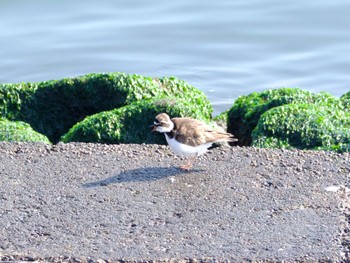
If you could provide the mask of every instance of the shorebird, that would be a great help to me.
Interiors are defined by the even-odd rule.
[[[151,131],[156,131],[160,133],[164,133],[168,144],[173,152],[177,155],[189,158],[188,162],[180,167],[182,169],[187,171],[191,169],[197,156],[204,154],[207,150],[215,142],[233,142],[237,140],[232,134],[218,131],[213,129],[203,122],[199,120],[187,117],[181,118],[180,117],[171,119],[166,113],[161,113],[155,117],[154,123],[150,126],[154,129]]]

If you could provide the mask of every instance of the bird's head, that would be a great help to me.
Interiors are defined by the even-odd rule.
[[[154,122],[150,127],[153,128],[151,132],[156,131],[162,133],[166,133],[172,131],[174,127],[174,123],[171,120],[169,116],[165,113],[160,113],[162,114],[159,114],[155,117]]]

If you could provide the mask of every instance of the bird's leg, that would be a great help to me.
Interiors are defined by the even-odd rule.
[[[188,162],[180,167],[182,169],[188,171],[192,168],[194,162],[197,156],[195,156],[190,158],[189,158]]]

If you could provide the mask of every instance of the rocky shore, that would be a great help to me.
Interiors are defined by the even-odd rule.
[[[109,145],[76,143],[51,145],[28,143],[2,143],[0,149],[0,261],[79,262],[129,261],[133,262],[166,261],[240,261],[253,262],[268,261],[299,262],[303,261],[320,262],[339,262],[349,260],[349,195],[350,155],[315,151],[257,149],[245,147],[223,147],[212,149],[204,156],[199,158],[192,171],[185,172],[176,168],[184,161],[173,155],[166,146],[154,145]]]

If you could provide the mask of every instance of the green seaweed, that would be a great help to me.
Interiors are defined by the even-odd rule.
[[[87,116],[121,107],[132,103],[139,100],[161,97],[191,98],[193,102],[197,104],[205,114],[212,114],[212,108],[204,93],[185,82],[174,77],[153,78],[132,74],[116,73],[102,74],[90,74],[78,77],[34,83],[8,84],[0,84],[0,108],[2,116],[12,120],[20,120],[28,123],[37,131],[45,135],[54,143],[58,142],[59,138],[69,130],[73,125],[82,120]]]
[[[5,117],[11,120],[16,120],[21,118],[21,109],[23,105],[28,99],[32,97],[35,92],[37,88],[37,83],[20,83],[18,84],[0,84],[0,108],[1,116]]]
[[[308,91],[302,90],[298,88],[281,88],[279,89],[273,89],[260,92],[254,92],[246,96],[239,97],[234,103],[228,113],[227,127],[229,132],[235,135],[238,139],[238,145],[245,146],[250,146],[252,142],[252,132],[258,123],[261,115],[268,110],[272,108],[287,104],[312,104],[335,105],[340,108],[344,108],[338,99],[331,95],[323,92],[318,94],[314,94]]]
[[[258,124],[254,130],[252,135],[253,139],[252,145],[256,147],[271,148],[291,148],[336,151],[341,152],[350,151],[350,113],[341,109],[337,106],[312,104],[290,104],[272,108],[264,113],[259,120]]]
[[[70,142],[74,141],[83,142],[114,143],[152,143],[165,144],[166,142],[163,134],[156,133],[152,133],[150,126],[153,122],[156,115],[162,112],[168,113],[170,117],[188,116],[210,122],[210,114],[203,112],[202,108],[195,104],[191,98],[186,99],[180,98],[156,98],[153,99],[138,101],[123,107],[109,111],[103,112],[90,116],[73,126],[61,139],[64,142]]]
[[[340,99],[342,102],[344,106],[347,111],[350,111],[350,91],[346,93],[341,96]]]
[[[15,142],[41,142],[45,143],[50,144],[50,142],[47,137],[39,133],[32,129],[32,128],[29,124],[19,121],[11,121],[5,118],[0,118],[0,141]]]

